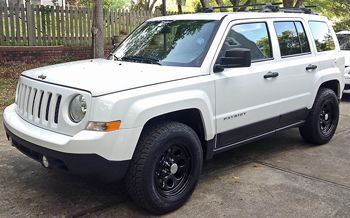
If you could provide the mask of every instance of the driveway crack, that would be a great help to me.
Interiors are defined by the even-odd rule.
[[[272,164],[257,160],[252,160],[252,162],[259,164],[275,169],[291,174],[292,174],[303,177],[308,179],[325,183],[344,189],[349,190],[350,192],[350,187],[346,185],[335,182],[325,179],[309,175],[292,170],[280,167]]]
[[[126,199],[121,199],[120,201],[112,202],[101,205],[100,205],[90,208],[80,211],[77,212],[72,214],[66,215],[65,217],[75,218],[82,217],[90,215],[94,213],[103,211],[116,206],[126,201]]]

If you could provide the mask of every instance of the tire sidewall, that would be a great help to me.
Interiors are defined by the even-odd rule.
[[[316,104],[314,113],[313,122],[316,128],[314,129],[315,133],[319,138],[321,142],[328,142],[332,138],[335,133],[338,124],[339,118],[339,103],[335,94],[333,91],[326,89],[321,91],[322,92],[318,99]],[[332,107],[333,113],[333,125],[332,130],[325,134],[321,131],[319,119],[322,110],[323,104],[330,102]]]
[[[145,196],[148,202],[155,205],[153,207],[161,208],[165,211],[161,211],[161,213],[171,211],[179,207],[184,204],[195,188],[201,172],[203,159],[202,151],[201,147],[200,142],[196,134],[192,129],[189,128],[184,131],[183,130],[173,129],[162,135],[154,141],[150,151],[151,154],[148,158],[145,163],[145,167],[143,171],[144,184]],[[159,193],[155,181],[155,170],[157,163],[161,156],[170,146],[175,144],[184,145],[187,149],[191,157],[191,171],[188,177],[187,182],[183,190],[177,196],[172,199],[166,198]]]

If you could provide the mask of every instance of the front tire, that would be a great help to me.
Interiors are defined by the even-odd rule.
[[[336,94],[330,89],[324,88],[319,90],[316,99],[312,108],[307,118],[304,126],[299,129],[301,134],[305,141],[316,145],[320,145],[328,143],[331,139],[335,133],[338,124],[339,118],[339,102]]]
[[[129,169],[126,178],[126,185],[129,196],[140,206],[153,213],[158,214],[163,214],[174,210],[182,206],[191,195],[195,188],[199,178],[202,167],[203,157],[203,153],[200,140],[194,130],[185,124],[169,121],[156,124],[143,132],[136,149]]]

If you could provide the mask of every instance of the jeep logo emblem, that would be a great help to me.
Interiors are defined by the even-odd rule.
[[[42,74],[43,75],[38,76],[38,78],[43,80],[47,77],[46,76]]]

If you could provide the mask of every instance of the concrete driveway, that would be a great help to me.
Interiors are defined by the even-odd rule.
[[[314,147],[307,144],[299,137],[298,130],[291,130],[263,140],[231,151],[217,156],[212,160],[205,163],[201,179],[198,186],[190,200],[180,209],[166,216],[171,217],[310,217],[350,217],[350,95],[341,102],[341,113],[340,122],[336,135],[328,145]],[[62,217],[138,217],[151,215],[135,206],[126,195],[122,184],[105,184],[89,179],[78,177],[58,171],[50,171],[43,168],[40,164],[29,159],[10,146],[6,139],[2,125],[0,129],[0,217],[49,217],[53,216]]]

